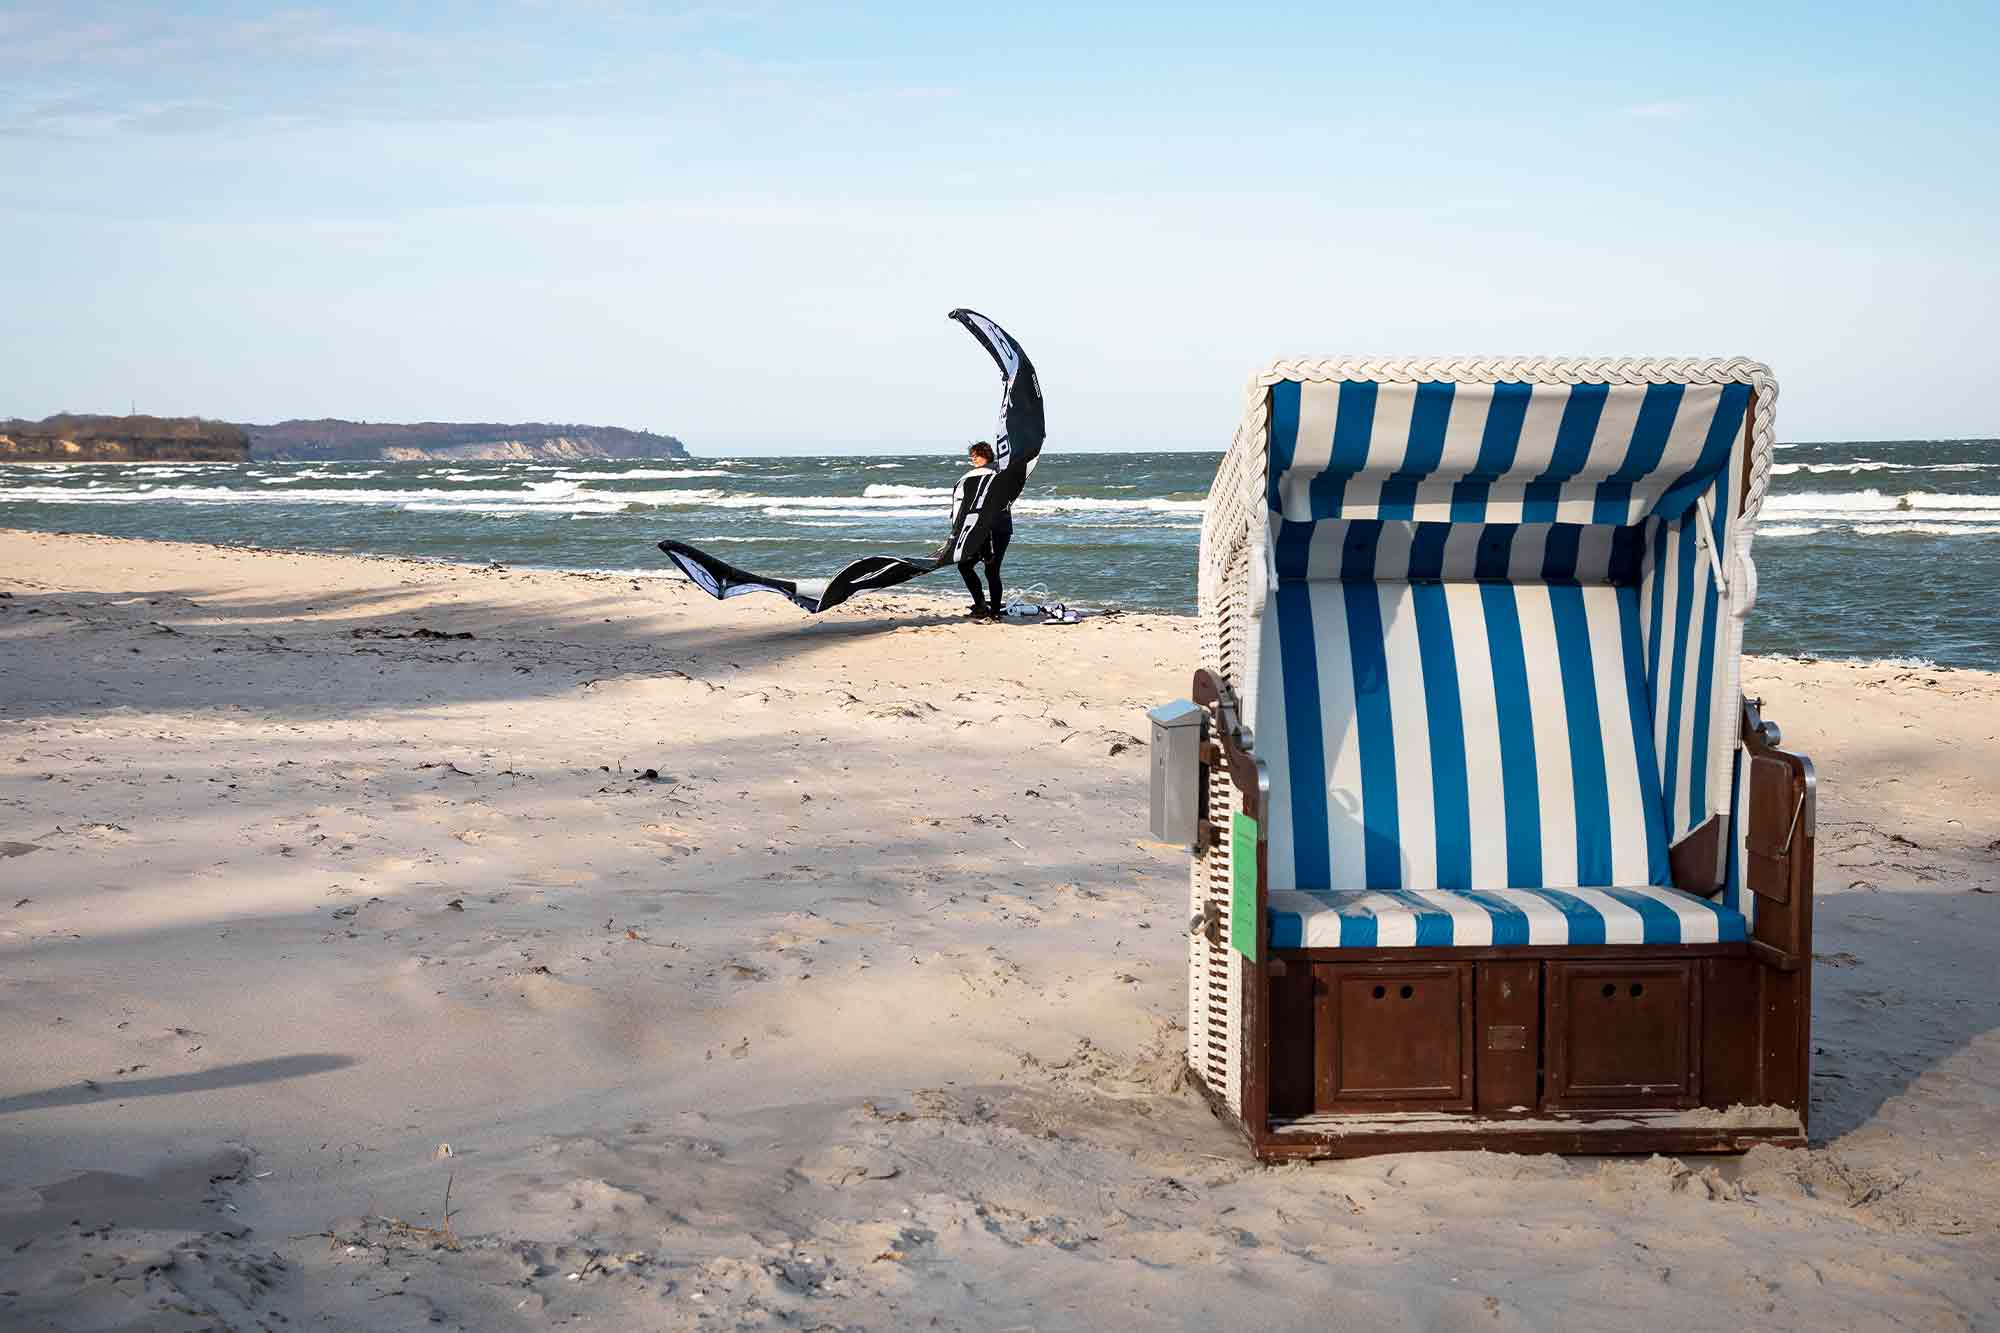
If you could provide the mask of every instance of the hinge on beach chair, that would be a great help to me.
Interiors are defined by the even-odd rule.
[[[1239,707],[1235,693],[1228,684],[1219,682],[1217,703],[1221,729],[1234,743],[1236,749],[1248,753],[1254,752],[1254,740],[1251,730],[1241,722]]]
[[[1189,929],[1190,934],[1200,935],[1212,945],[1219,945],[1221,941],[1221,918],[1219,904],[1213,901],[1204,904],[1202,910],[1191,918]]]

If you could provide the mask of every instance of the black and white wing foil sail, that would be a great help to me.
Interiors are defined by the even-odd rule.
[[[686,543],[667,540],[657,544],[694,584],[719,600],[754,592],[780,593],[810,614],[833,608],[859,593],[891,587],[936,570],[940,563],[929,558],[918,560],[876,554],[853,561],[829,579],[795,580],[762,576],[743,571]]]
[[[1019,495],[1041,452],[1045,431],[1043,405],[1035,370],[1021,345],[989,318],[967,309],[954,309],[948,316],[963,325],[986,349],[1000,369],[1003,388],[994,464],[989,479],[981,484],[975,504],[965,504],[962,486],[947,558],[874,555],[855,560],[827,579],[791,579],[757,575],[737,568],[686,543],[668,539],[657,545],[697,587],[720,600],[757,591],[781,594],[810,614],[832,609],[860,593],[893,587],[983,550],[994,524]]]
[[[964,308],[952,310],[949,317],[963,325],[988,352],[1000,370],[1003,388],[990,478],[969,473],[956,488],[951,560],[975,558],[984,550],[992,530],[1021,493],[1039,458],[1045,435],[1043,402],[1035,369],[1022,346],[992,319]]]

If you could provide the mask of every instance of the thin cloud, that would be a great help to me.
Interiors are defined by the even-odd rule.
[[[1630,118],[1660,120],[1683,119],[1693,114],[1698,105],[1690,100],[1668,99],[1635,104],[1622,107],[1620,113]]]
[[[458,126],[549,118],[649,117],[663,122],[747,102],[809,108],[817,116],[858,102],[948,98],[952,91],[923,82],[885,84],[851,61],[744,56],[707,34],[726,28],[766,26],[772,13],[764,6],[695,8],[663,13],[600,0],[583,12],[612,42],[610,52],[551,49],[552,29],[573,30],[577,11],[518,4],[507,21],[466,29],[423,29],[356,20],[320,9],[290,8],[230,17],[102,4],[0,13],[0,39],[32,76],[17,83],[0,110],[0,138],[76,140],[134,134],[276,133],[345,124]]]

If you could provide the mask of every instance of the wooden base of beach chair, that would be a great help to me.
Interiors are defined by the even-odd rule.
[[[1740,1152],[1760,1142],[1794,1147],[1805,1142],[1804,989],[1800,970],[1787,972],[1740,949],[1691,957],[1693,950],[1557,950],[1529,959],[1519,950],[1477,950],[1475,960],[1317,961],[1302,953],[1273,957],[1262,969],[1267,991],[1260,1018],[1269,1039],[1248,1051],[1246,1112],[1263,1105],[1261,1127],[1230,1112],[1226,1100],[1201,1083],[1217,1113],[1237,1124],[1261,1159],[1320,1158],[1452,1149],[1573,1153]]]

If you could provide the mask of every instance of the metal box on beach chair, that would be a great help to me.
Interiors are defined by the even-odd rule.
[[[1150,831],[1154,840],[1194,846],[1199,821],[1201,768],[1198,750],[1203,740],[1203,713],[1199,706],[1182,699],[1149,710],[1149,752],[1151,760]]]
[[[1265,1159],[1447,1147],[1586,1152],[1739,1150],[1755,1142],[1802,1143],[1807,1115],[1813,772],[1740,695],[1741,626],[1757,595],[1750,545],[1770,470],[1776,385],[1763,365],[1739,360],[1300,360],[1277,362],[1253,378],[1243,420],[1211,490],[1200,540],[1201,663],[1192,685],[1201,723],[1190,937],[1189,1066],[1197,1082]]]

